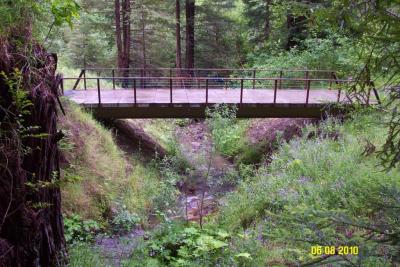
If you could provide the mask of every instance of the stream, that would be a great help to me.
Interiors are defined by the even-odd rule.
[[[206,124],[203,120],[198,122],[193,122],[183,127],[178,127],[175,133],[182,155],[188,162],[192,169],[178,187],[181,193],[178,198],[176,210],[174,219],[193,221],[199,221],[201,216],[211,215],[217,211],[220,204],[220,197],[225,193],[234,189],[234,187],[226,178],[227,175],[237,175],[233,164],[218,153],[214,151],[212,141]],[[121,266],[122,260],[128,259],[132,252],[137,246],[140,239],[146,234],[142,229],[137,229],[129,233],[121,236],[106,236],[97,238],[95,246],[108,262],[110,266]],[[126,135],[117,136],[118,145],[129,155],[135,151],[128,145],[129,139]]]
[[[190,124],[186,127],[178,128],[176,134],[177,140],[181,147],[181,151],[184,157],[189,163],[193,169],[187,177],[181,189],[181,195],[179,200],[182,211],[181,213],[183,218],[190,221],[198,221],[201,216],[206,216],[216,211],[219,205],[219,196],[233,189],[233,187],[225,177],[230,174],[234,175],[235,171],[234,165],[229,161],[216,152],[213,148],[212,139],[209,134],[209,131],[205,122],[201,121]]]

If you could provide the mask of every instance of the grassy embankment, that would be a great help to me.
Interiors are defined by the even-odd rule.
[[[67,115],[60,118],[60,126],[66,136],[62,142],[62,148],[64,160],[62,175],[68,182],[63,188],[63,205],[65,214],[70,215],[75,213],[80,215],[83,219],[91,219],[99,221],[104,221],[112,216],[115,209],[125,208],[141,217],[144,224],[149,213],[157,209],[157,197],[165,188],[159,170],[150,164],[145,164],[135,157],[126,157],[117,146],[111,132],[74,104],[64,101]]]
[[[353,118],[343,123],[330,119],[318,127],[314,126],[305,127],[303,136],[282,144],[273,155],[271,163],[247,174],[242,176],[242,181],[236,190],[228,195],[218,214],[201,231],[194,225],[165,224],[135,255],[130,263],[132,267],[139,261],[166,266],[183,264],[183,266],[239,265],[248,266],[272,266],[293,265],[320,260],[319,256],[311,255],[311,246],[358,246],[359,256],[333,256],[328,260],[351,261],[366,266],[390,266],[392,257],[398,250],[398,245],[388,242],[378,243],[386,238],[394,238],[389,234],[398,231],[398,214],[396,210],[400,188],[400,170],[385,171],[380,167],[376,152],[385,140],[386,128],[381,122],[385,115],[373,109],[353,114]],[[154,256],[148,257],[150,249]],[[367,238],[374,233],[374,238]]]
[[[265,249],[266,261],[269,264],[275,263],[288,264],[311,261],[316,258],[310,255],[312,245],[332,246],[347,245],[359,246],[364,258],[358,258],[365,266],[377,264],[384,265],[389,263],[390,257],[384,258],[383,253],[390,255],[390,246],[378,246],[376,242],[361,237],[368,232],[365,228],[353,225],[391,225],[398,218],[385,209],[385,205],[390,206],[400,189],[400,173],[398,169],[387,172],[380,167],[375,148],[380,148],[385,139],[386,129],[381,123],[383,114],[373,111],[362,114],[355,114],[353,118],[343,124],[330,120],[321,125],[319,130],[312,126],[305,128],[303,137],[282,145],[278,152],[274,154],[271,164],[258,170],[253,177],[247,177],[234,193],[230,194],[216,221],[218,225],[230,231],[244,231],[254,238],[258,237]],[[373,249],[382,249],[381,255],[374,256]]]

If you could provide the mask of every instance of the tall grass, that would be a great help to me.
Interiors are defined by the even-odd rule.
[[[67,101],[64,101],[67,115],[60,118],[60,124],[61,128],[66,135],[61,144],[64,149],[63,153],[66,163],[62,169],[62,174],[64,178],[70,182],[65,184],[62,189],[63,195],[63,207],[65,212],[69,214],[75,213],[80,215],[85,219],[101,220],[113,206],[112,202],[120,196],[129,182],[126,171],[126,162],[122,154],[116,145],[110,132],[92,118],[90,114],[84,112],[77,106]]]
[[[240,153],[244,148],[247,145],[244,138],[245,132],[248,126],[248,120],[240,120],[236,119],[237,107],[231,107],[222,103],[221,105],[215,105],[213,108],[206,110],[207,120],[207,124],[210,129],[214,145],[217,151],[224,155],[224,156],[232,158]]]
[[[85,243],[82,243],[78,245],[75,245],[69,248],[69,259],[68,257],[69,262],[68,267],[106,267],[105,262],[100,253],[93,249],[90,245]]]
[[[99,123],[89,114],[83,111],[76,105],[67,101],[63,101],[68,115],[60,119],[61,128],[66,136],[61,143],[62,152],[66,162],[62,169],[62,175],[68,182],[64,184],[62,189],[63,197],[63,210],[67,215],[78,214],[84,219],[92,219],[97,221],[104,222],[112,215],[111,211],[117,210],[122,207],[132,213],[140,215],[144,224],[146,224],[148,215],[161,208],[175,196],[175,188],[171,181],[162,178],[163,174],[160,169],[150,164],[143,164],[138,156],[126,157],[116,144],[111,132]]]
[[[237,191],[227,196],[226,203],[217,218],[217,223],[233,231],[240,230],[245,230],[257,236],[261,236],[266,248],[269,252],[270,262],[278,261],[282,264],[294,264],[309,258],[311,245],[322,245],[333,240],[328,238],[340,234],[340,231],[332,226],[320,231],[320,237],[313,231],[322,227],[319,223],[327,221],[321,219],[319,214],[344,214],[350,218],[368,221],[378,215],[380,211],[375,204],[375,197],[384,194],[381,188],[395,188],[400,189],[400,170],[386,172],[379,168],[379,162],[374,153],[365,153],[366,144],[371,143],[378,147],[384,140],[384,127],[379,124],[382,115],[374,111],[369,114],[355,114],[354,119],[343,124],[333,120],[329,120],[322,125],[318,131],[313,125],[305,129],[304,137],[296,139],[282,145],[277,153],[275,153],[271,164],[258,170],[255,177],[250,177],[238,187]],[[363,230],[349,228],[357,233]],[[348,242],[355,242],[349,236]],[[363,247],[364,244],[359,242],[358,246]],[[321,234],[325,236],[328,241],[324,240]]]

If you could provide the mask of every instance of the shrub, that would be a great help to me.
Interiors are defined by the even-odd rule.
[[[236,118],[237,106],[229,106],[225,104],[219,104],[210,109],[206,109],[207,123],[210,129],[214,144],[217,151],[228,157],[233,157],[239,153],[241,149],[245,144],[243,136],[247,126],[247,121],[238,121]]]
[[[83,220],[78,214],[72,214],[74,215],[64,218],[64,222],[65,236],[67,243],[72,244],[80,242],[88,242],[92,241],[101,228],[101,227],[96,221],[90,220]]]
[[[124,207],[120,212],[118,212],[116,216],[112,219],[111,224],[113,231],[117,233],[124,233],[129,232],[135,228],[139,223],[141,219],[138,215],[131,213]]]
[[[154,233],[150,240],[144,243],[136,252],[128,265],[131,266],[223,266],[234,266],[240,264],[240,266],[254,266],[253,256],[257,249],[257,242],[253,242],[247,246],[235,247],[234,243],[238,238],[243,239],[244,237],[233,236],[220,228],[216,228],[208,227],[201,229],[194,225],[185,226],[178,223],[164,223],[157,232]],[[243,240],[241,244],[247,244]]]
[[[230,194],[218,217],[218,223],[232,230],[245,230],[254,234],[252,238],[259,236],[269,245],[268,262],[277,261],[285,265],[299,265],[311,262],[310,249],[312,245],[332,246],[339,245],[359,245],[360,255],[348,258],[354,263],[363,266],[373,266],[376,255],[382,260],[379,266],[387,266],[389,262],[397,262],[394,251],[398,251],[397,235],[398,227],[394,222],[398,222],[398,196],[400,191],[399,170],[385,172],[377,167],[380,161],[372,154],[364,153],[366,145],[377,144],[384,142],[383,126],[375,123],[382,119],[379,113],[369,114],[354,114],[354,120],[344,123],[329,119],[317,130],[314,125],[305,130],[311,133],[282,145],[272,157],[272,162],[254,172],[254,177],[242,183],[236,192]],[[330,258],[331,261],[344,259]]]
[[[357,47],[354,42],[350,39],[334,33],[330,33],[329,38],[310,38],[303,42],[304,49],[298,48],[294,48],[290,51],[274,50],[266,52],[260,52],[249,55],[249,61],[252,62],[251,67],[254,68],[281,69],[303,69],[328,70],[338,70],[340,76],[348,74],[362,66],[357,64],[359,61]]]

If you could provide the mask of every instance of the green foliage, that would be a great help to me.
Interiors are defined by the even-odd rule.
[[[15,69],[13,73],[12,73],[8,76],[3,72],[0,73],[0,77],[5,80],[12,98],[13,102],[18,113],[22,116],[30,114],[30,110],[29,109],[33,104],[29,98],[28,100],[28,91],[23,88],[22,85],[22,74],[20,70],[16,69]]]
[[[386,120],[386,124],[388,128],[388,131],[385,143],[379,153],[379,157],[381,160],[383,166],[389,170],[396,167],[400,166],[400,112],[397,104],[400,100],[400,92],[399,88],[394,88],[390,93],[389,101],[386,105],[386,107],[391,114],[390,119]]]
[[[310,262],[315,259],[309,254],[311,245],[357,245],[363,253],[358,257],[351,257],[353,263],[362,262],[361,266],[372,266],[378,251],[383,252],[377,256],[387,264],[397,261],[394,251],[398,251],[397,235],[390,235],[386,238],[379,238],[380,233],[394,233],[398,231],[394,222],[398,222],[398,215],[393,207],[398,207],[396,197],[400,189],[399,179],[400,175],[398,170],[387,172],[377,168],[378,159],[373,156],[374,152],[365,153],[366,146],[382,144],[384,128],[376,123],[381,119],[382,114],[372,111],[354,115],[354,119],[342,125],[335,120],[329,120],[317,128],[310,125],[305,131],[304,137],[283,145],[272,157],[271,165],[249,173],[252,178],[242,183],[237,191],[227,196],[227,202],[218,217],[218,223],[232,229],[247,229],[253,239],[260,235],[260,228],[263,240],[267,240],[272,248],[268,253],[268,262],[278,261],[284,264],[297,264]],[[386,260],[382,259],[383,255],[390,255]]]
[[[130,182],[130,178],[126,172],[127,163],[122,154],[115,143],[111,133],[99,123],[95,121],[91,115],[83,111],[78,106],[63,100],[63,105],[66,111],[66,116],[60,117],[59,124],[65,135],[63,147],[71,148],[63,151],[63,156],[66,162],[61,169],[62,180],[66,180],[70,182],[62,184],[63,212],[69,215],[74,214],[79,214],[82,218],[105,222],[110,210],[114,202],[121,197],[127,197],[125,193]],[[112,166],[109,162],[113,162]]]
[[[215,105],[214,108],[206,110],[207,124],[210,129],[216,150],[220,152],[224,155],[228,157],[232,157],[237,155],[241,148],[244,144],[244,139],[242,138],[246,129],[246,122],[242,121],[236,121],[236,115],[237,107],[233,106],[229,106],[224,104]]]
[[[162,181],[159,186],[158,194],[153,196],[154,205],[156,211],[163,211],[167,210],[171,211],[171,207],[173,207],[176,203],[176,199],[179,193],[176,186],[181,179],[182,181],[182,176],[178,173],[182,173],[182,169],[181,160],[176,157],[165,157],[162,159],[157,159],[152,161],[153,166],[157,169],[161,176],[160,178]]]
[[[68,267],[99,267],[106,266],[106,264],[104,264],[104,259],[102,259],[102,256],[100,252],[98,252],[92,248],[89,244],[85,243],[76,243],[78,244],[71,245],[68,250],[69,253],[68,262],[69,260]]]
[[[360,69],[362,66],[358,54],[357,48],[351,39],[341,35],[332,33],[326,38],[320,38],[316,37],[305,40],[303,49],[295,48],[288,51],[275,50],[262,53],[258,53],[249,55],[249,60],[252,67],[272,69],[301,69],[324,70],[333,70],[337,71],[339,76],[347,75],[356,69]],[[287,77],[288,73],[284,75]]]
[[[93,241],[95,236],[99,231],[101,227],[96,221],[90,220],[83,220],[78,214],[74,214],[71,216],[65,217],[64,220],[65,238],[68,244],[72,244],[82,242],[88,242]]]
[[[56,26],[60,26],[65,22],[71,27],[73,26],[73,22],[72,24],[73,19],[77,18],[79,14],[79,10],[80,8],[76,1],[72,0],[52,0],[51,3],[51,13],[53,14],[54,18],[54,25]]]
[[[111,222],[111,226],[113,231],[119,233],[125,233],[129,232],[135,228],[136,227],[137,227],[141,220],[141,218],[137,215],[132,213],[127,210],[126,211],[126,207],[122,207],[124,208],[116,214],[113,218]]]
[[[7,75],[3,72],[0,72],[0,79],[4,81],[8,88],[8,91],[11,97],[12,101],[11,103],[7,104],[3,102],[4,100],[0,98],[0,108],[3,116],[0,131],[0,139],[7,140],[15,146],[15,150],[19,153],[26,154],[30,153],[31,149],[27,146],[23,145],[23,140],[29,137],[32,138],[47,138],[48,134],[40,132],[40,128],[36,126],[27,124],[26,117],[30,115],[33,104],[28,93],[23,86],[22,81],[22,72],[18,69],[14,69],[13,72]]]
[[[83,111],[72,103],[64,102],[63,104],[67,112],[67,116],[63,117],[60,122],[61,128],[66,136],[62,141],[63,155],[67,161],[62,170],[63,181],[68,181],[62,184],[63,210],[66,215],[78,214],[85,219],[91,219],[106,224],[109,220],[111,211],[121,206],[123,213],[116,223],[121,228],[125,227],[122,221],[126,220],[128,229],[139,223],[137,218],[141,219],[140,223],[144,225],[148,222],[148,216],[158,211],[170,210],[175,203],[179,192],[176,187],[177,182],[182,179],[180,175],[186,168],[185,162],[177,155],[162,159],[156,158],[146,165],[141,162],[136,154],[128,160],[124,158],[122,152],[117,146],[112,136],[111,132],[94,120],[91,115]]]
[[[184,226],[177,223],[165,223],[152,235],[151,239],[143,244],[141,248],[136,251],[128,266],[212,266],[216,265],[221,266],[230,266],[240,264],[240,266],[254,266],[253,255],[257,250],[257,246],[249,247],[230,247],[232,243],[238,237],[234,237],[222,229],[214,228],[207,228],[201,229],[196,226]]]
[[[9,34],[11,30],[21,30],[17,28],[23,25],[29,25],[33,27],[35,32],[40,33],[47,32],[52,28],[50,25],[46,25],[50,17],[53,21],[54,26],[60,26],[66,23],[71,27],[73,19],[78,17],[79,6],[75,0],[42,0],[38,1],[30,0],[17,0],[15,1],[2,1],[0,5],[0,23],[2,26],[0,29],[0,35],[5,35]]]

